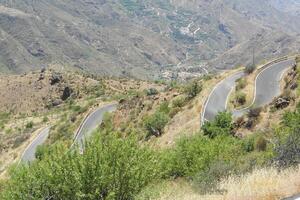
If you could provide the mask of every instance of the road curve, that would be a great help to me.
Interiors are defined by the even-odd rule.
[[[244,76],[244,72],[238,72],[228,77],[216,85],[212,92],[210,94],[203,109],[202,115],[201,118],[201,124],[202,126],[205,121],[209,121],[213,119],[218,113],[226,110],[228,98],[232,90],[235,86],[236,82],[236,80]]]
[[[117,103],[112,103],[114,104],[110,104],[97,109],[89,115],[87,117],[81,125],[77,132],[74,140],[74,144],[79,144],[81,148],[83,144],[84,143],[84,139],[90,136],[91,136],[92,132],[102,123],[104,114],[108,112],[114,112],[117,108]]]
[[[295,61],[293,59],[289,59],[270,65],[266,67],[257,75],[255,83],[255,93],[254,98],[252,105],[258,106],[262,106],[267,104],[271,102],[276,96],[280,95],[280,81],[285,71],[294,64]],[[226,110],[229,96],[232,90],[236,84],[236,80],[246,75],[242,72],[239,72],[228,77],[216,85],[215,87],[209,96],[203,109],[201,119],[201,126],[206,121],[212,120],[218,113]],[[241,110],[235,110],[232,112],[234,117],[239,117],[246,113],[249,109],[249,107]]]
[[[241,116],[247,112],[251,106],[253,106],[260,107],[268,104],[271,103],[274,98],[280,95],[281,91],[280,84],[280,82],[285,71],[291,67],[295,62],[294,60],[286,60],[274,64],[267,67],[262,70],[257,76],[255,82],[255,92],[253,101],[251,105],[247,108],[241,110],[237,110],[233,111],[233,117],[237,117]]]
[[[21,158],[21,162],[30,162],[34,160],[35,160],[35,154],[38,146],[42,145],[47,139],[49,135],[50,131],[50,127],[47,127],[43,129],[39,134],[33,141],[26,149],[23,154]]]
[[[295,196],[282,199],[283,200],[300,200],[300,195],[295,195]]]

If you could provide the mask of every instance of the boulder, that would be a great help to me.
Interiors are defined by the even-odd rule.
[[[62,104],[62,100],[60,99],[54,99],[56,100],[52,100],[51,104],[53,107],[60,106],[58,105]]]
[[[57,73],[53,73],[51,77],[50,78],[50,84],[53,85],[54,85],[62,81],[62,79],[63,79],[61,74]]]
[[[274,106],[278,109],[282,109],[287,107],[288,105],[289,107],[290,101],[291,100],[284,98],[278,98],[277,100],[276,98],[275,105]]]
[[[64,102],[66,100],[72,95],[73,91],[69,86],[66,86],[63,91],[63,93],[61,97],[61,98]]]

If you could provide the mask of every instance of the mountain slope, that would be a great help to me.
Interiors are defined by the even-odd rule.
[[[267,50],[265,55],[269,57],[296,50],[291,43],[277,43],[276,36],[285,38],[284,41],[299,37],[300,21],[294,14],[290,14],[287,9],[279,9],[283,4],[274,0],[264,1],[254,0],[250,2],[245,0],[240,1],[234,0],[195,0],[191,1],[183,0],[155,0],[151,1],[139,0],[69,0],[65,1],[53,0],[42,0],[38,1],[28,0],[0,0],[0,72],[20,73],[58,63],[62,65],[107,76],[129,76],[144,79],[160,78],[163,71],[170,70],[177,73],[178,69],[173,67],[193,66],[202,73],[199,64],[209,69],[217,68],[231,68],[251,58],[251,54],[244,55],[242,59],[235,61],[230,54],[235,49],[244,52],[252,46],[257,35],[263,35]],[[274,55],[274,46],[280,46]],[[214,60],[223,61],[216,66]],[[275,41],[275,45],[270,45],[268,41]],[[270,32],[277,33],[275,38]]]

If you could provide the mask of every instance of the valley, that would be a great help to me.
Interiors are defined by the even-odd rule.
[[[7,200],[31,199],[118,200],[283,200],[297,200],[300,193],[300,13],[300,3],[296,0],[116,0],[0,0],[0,199]]]
[[[1,65],[0,70],[4,73],[22,73],[58,64],[67,68],[98,74],[102,76],[133,77],[146,80],[169,79],[185,80],[204,74],[208,71],[218,71],[252,64],[253,50],[254,49],[256,63],[298,51],[300,22],[288,7],[282,7],[280,1],[272,0],[263,2],[256,0],[251,4],[247,1],[221,0],[206,1],[202,0],[192,1],[138,1],[134,0],[72,1],[65,2],[44,0],[37,2],[29,0],[24,1],[16,0],[10,1],[2,0],[0,9],[1,41]],[[296,11],[299,7],[299,3],[292,4]]]

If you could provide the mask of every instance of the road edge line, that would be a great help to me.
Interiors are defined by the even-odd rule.
[[[39,134],[35,137],[34,138],[30,143],[30,144],[27,145],[27,146],[21,155],[19,161],[17,165],[19,165],[20,164],[25,153],[34,142],[39,138],[43,131],[47,129],[47,128],[51,128],[51,126],[47,126],[43,128],[39,131]]]

